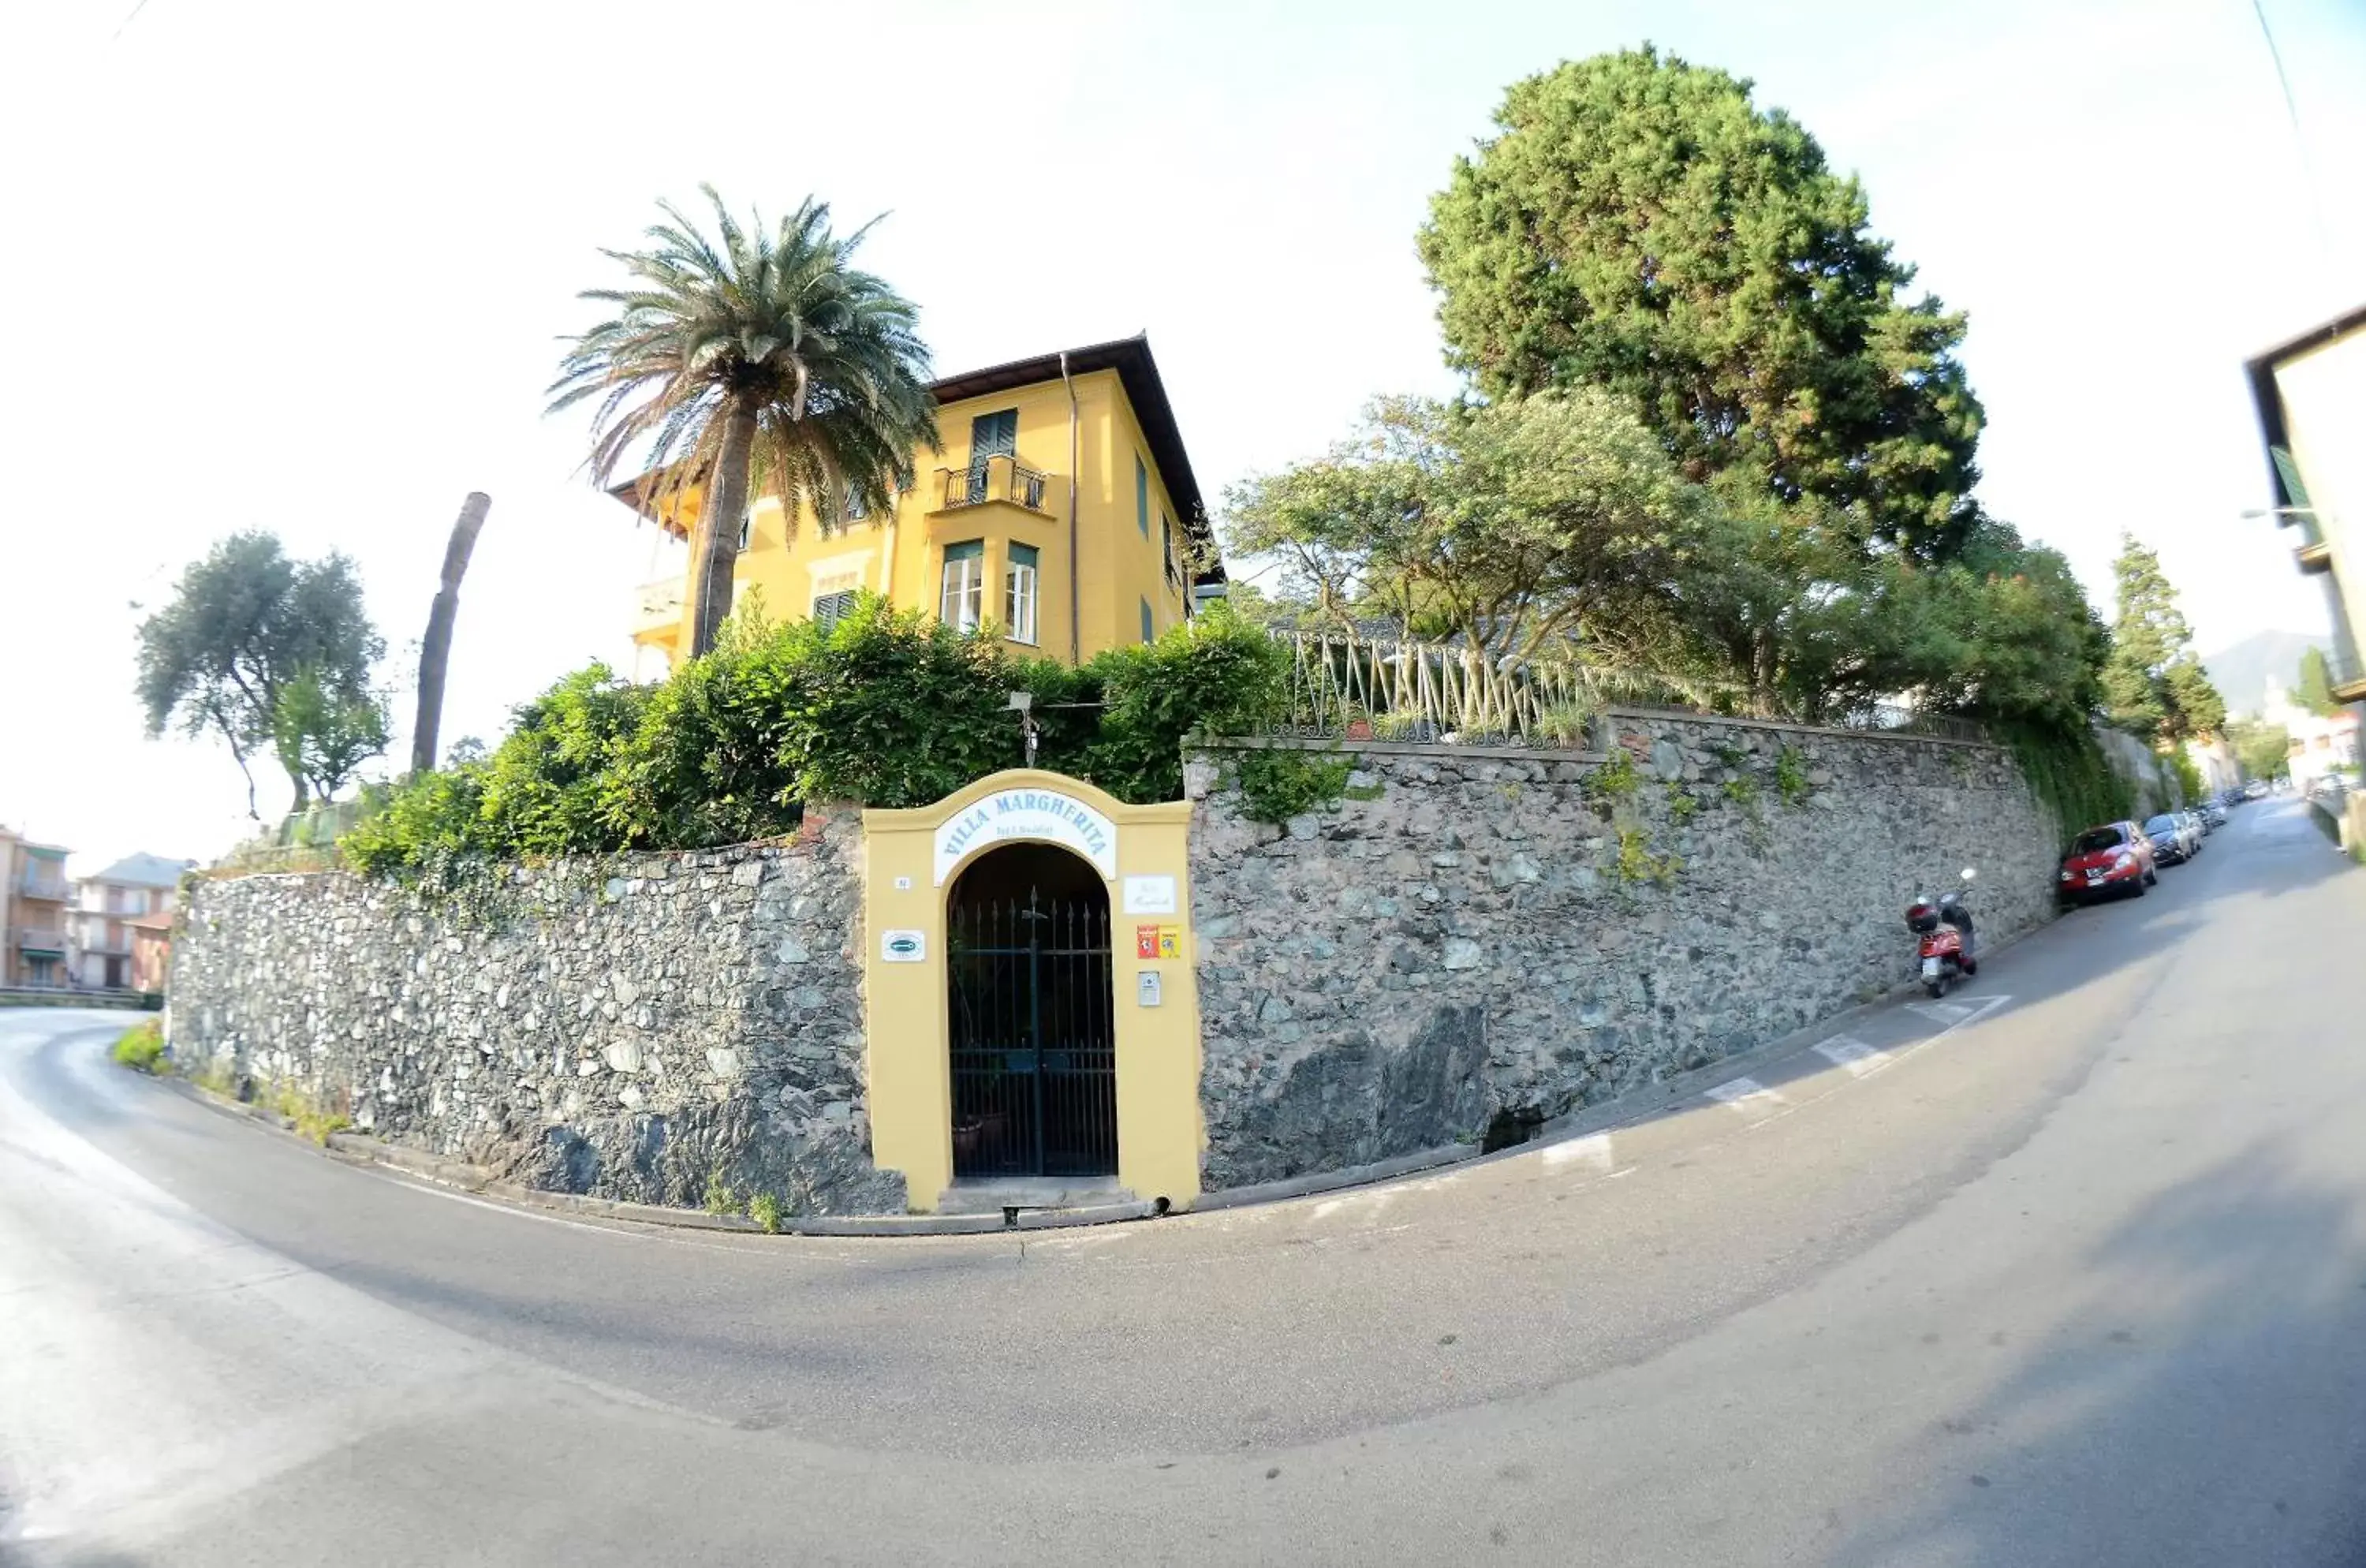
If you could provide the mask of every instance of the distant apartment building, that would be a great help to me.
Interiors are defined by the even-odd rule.
[[[175,904],[180,878],[190,863],[138,852],[75,883],[70,931],[72,984],[85,989],[161,989],[163,963],[158,944]]]
[[[2265,722],[2283,728],[2289,738],[2288,773],[2294,785],[2305,792],[2337,768],[2349,765],[2359,753],[2360,717],[2354,706],[2331,716],[2319,715],[2298,704],[2280,682],[2270,681],[2262,715]]]
[[[0,952],[0,987],[44,988],[67,985],[68,909],[73,894],[65,874],[66,848],[37,841],[0,826],[0,940],[5,940],[5,952]]]
[[[2366,714],[2366,664],[2361,664],[2359,636],[2366,627],[2366,307],[2360,308],[2265,351],[2246,365],[2261,428],[2278,525],[2295,532],[2294,562],[2302,572],[2321,577],[2327,592],[2334,643],[2328,660],[2332,695],[2357,714]]]

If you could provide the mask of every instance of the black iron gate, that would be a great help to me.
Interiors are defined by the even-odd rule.
[[[1117,1170],[1113,1015],[1108,900],[1046,897],[1031,891],[1026,898],[957,904],[949,911],[950,1026],[954,1171],[955,1176],[1106,1176]]]

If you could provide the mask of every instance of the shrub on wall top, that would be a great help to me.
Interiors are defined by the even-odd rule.
[[[1187,735],[1252,731],[1278,715],[1284,700],[1285,656],[1266,636],[1219,609],[1151,644],[1106,651],[1081,670],[1046,660],[1013,660],[991,634],[959,635],[941,623],[868,596],[837,624],[771,623],[752,603],[732,620],[715,649],[656,686],[633,686],[596,663],[516,710],[514,728],[488,759],[463,761],[374,795],[371,812],[339,841],[348,863],[373,875],[442,875],[458,863],[641,848],[696,848],[779,835],[794,828],[803,800],[837,799],[880,807],[920,806],[1024,759],[1023,733],[1006,699],[1014,689],[1032,694],[1042,766],[1075,773],[1131,802],[1173,799],[1181,792],[1180,748]]]

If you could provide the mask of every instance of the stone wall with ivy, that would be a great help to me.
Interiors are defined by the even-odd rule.
[[[1205,1179],[1211,1190],[1332,1169],[1458,1142],[1512,1141],[1535,1123],[1770,1040],[1912,978],[1914,950],[1901,916],[1915,889],[1950,886],[1966,865],[1981,873],[1970,900],[1983,941],[2023,930],[2049,915],[2057,831],[2002,749],[1721,719],[1615,711],[1596,721],[1593,752],[1347,743],[1315,761],[1353,765],[1326,802],[1266,823],[1252,802],[1287,795],[1240,766],[1256,744],[1210,747],[1191,758],[1193,910],[1204,1043]]]
[[[520,866],[442,893],[337,872],[198,880],[173,953],[168,1043],[179,1069],[394,1141],[473,1162],[543,1189],[658,1203],[772,1208],[783,1213],[901,1212],[902,1179],[869,1161],[858,934],[862,897],[859,816],[810,810],[797,839],[712,851],[593,857]]]

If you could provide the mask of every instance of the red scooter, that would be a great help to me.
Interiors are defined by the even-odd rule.
[[[1921,981],[1932,998],[1942,998],[1957,978],[1977,975],[1972,919],[1958,892],[1951,891],[1933,900],[1927,895],[1918,895],[1907,912],[1908,928],[1920,938],[1919,953]],[[1976,878],[1976,871],[1967,868],[1962,874],[1966,886]]]

